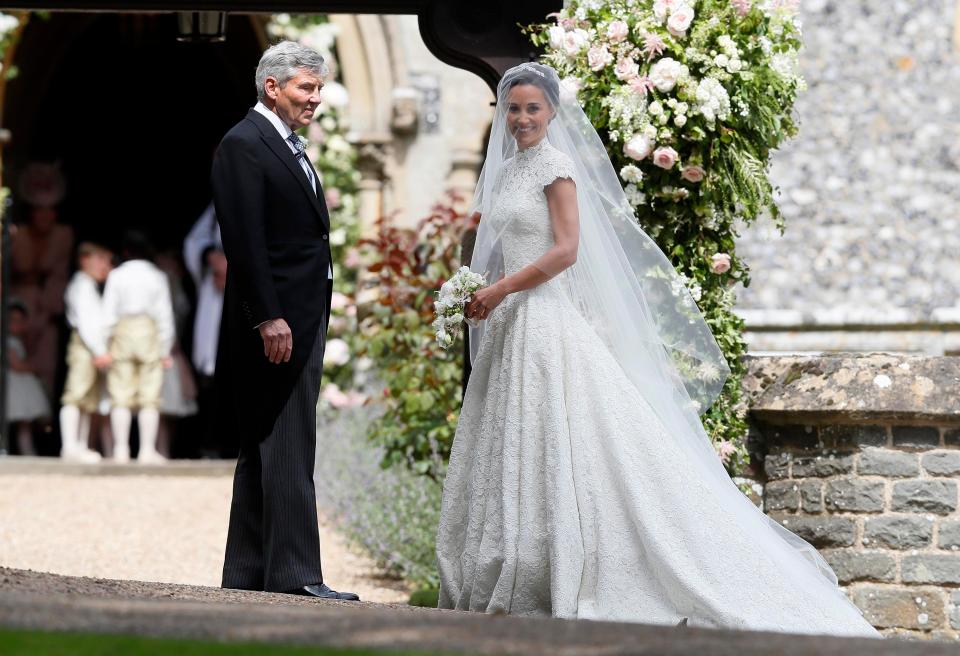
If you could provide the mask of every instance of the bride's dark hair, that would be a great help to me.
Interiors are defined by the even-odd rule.
[[[511,78],[506,89],[508,91],[516,86],[527,85],[536,86],[542,90],[547,101],[556,109],[559,104],[559,81],[553,69],[538,63],[528,63],[522,65],[522,69]]]

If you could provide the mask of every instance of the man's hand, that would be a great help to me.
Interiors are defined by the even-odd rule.
[[[104,370],[110,367],[112,363],[112,357],[109,353],[105,353],[94,357],[93,362],[94,366],[99,370]]]
[[[210,268],[212,273],[212,279],[216,288],[221,291],[225,289],[227,270],[227,260],[223,252],[218,250],[210,250],[207,255],[207,264]]]
[[[292,352],[292,332],[285,320],[281,318],[268,321],[262,324],[258,328],[264,344],[264,354],[271,363],[289,362]]]

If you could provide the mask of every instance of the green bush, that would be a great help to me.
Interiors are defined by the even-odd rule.
[[[437,291],[459,266],[460,243],[464,232],[474,226],[472,220],[456,210],[450,203],[440,204],[414,230],[397,228],[386,218],[378,222],[376,236],[361,243],[372,263],[368,269],[376,278],[378,297],[361,323],[363,339],[361,354],[374,362],[384,389],[380,399],[385,411],[372,427],[371,438],[384,449],[384,466],[401,464],[438,481],[443,480],[439,472],[449,455],[456,427],[462,394],[463,353],[461,342],[444,351],[437,345],[431,325],[434,317],[433,305]]]

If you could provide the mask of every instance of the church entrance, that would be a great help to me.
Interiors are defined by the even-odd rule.
[[[34,16],[27,25],[16,53],[17,76],[9,82],[4,100],[4,126],[12,136],[4,152],[4,181],[13,191],[9,216],[16,230],[30,222],[31,208],[18,191],[20,177],[34,162],[55,163],[67,189],[56,209],[56,221],[72,229],[74,245],[91,240],[116,252],[125,229],[143,229],[159,253],[169,253],[168,262],[178,260],[186,234],[210,202],[209,174],[212,155],[222,135],[243,116],[256,99],[252,76],[266,40],[260,19],[235,14],[228,18],[226,42],[179,42],[176,14],[54,13],[45,18]],[[62,318],[37,355],[41,378],[51,396],[52,422],[34,424],[34,447],[40,455],[56,455],[60,447],[56,414],[66,372],[67,328]],[[191,322],[188,308],[179,325],[183,351],[189,353]],[[181,268],[179,277],[187,299],[193,296],[192,280]],[[196,455],[197,451],[181,443],[178,455]],[[76,264],[70,261],[66,268],[72,273]]]

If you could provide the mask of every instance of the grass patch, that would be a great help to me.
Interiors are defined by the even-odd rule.
[[[435,652],[388,651],[323,647],[308,647],[262,643],[216,642],[192,640],[151,638],[136,636],[16,630],[0,629],[0,653],[4,656],[385,656],[441,656]]]

